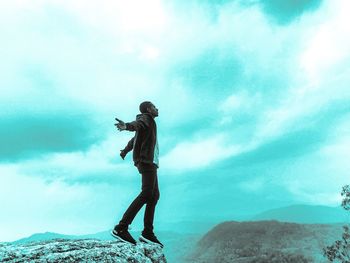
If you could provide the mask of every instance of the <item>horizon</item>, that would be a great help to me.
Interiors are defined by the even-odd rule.
[[[341,207],[322,206],[318,205],[313,206],[298,204],[295,205],[287,206],[260,212],[252,217],[243,219],[236,219],[228,220],[230,219],[223,220],[219,222],[207,221],[203,221],[199,222],[195,221],[188,221],[172,222],[172,224],[195,223],[205,224],[206,225],[199,228],[194,231],[189,230],[187,225],[186,231],[181,230],[181,231],[172,228],[171,230],[161,227],[159,231],[161,233],[169,232],[179,234],[191,234],[204,235],[218,225],[225,222],[257,222],[276,221],[280,223],[291,223],[310,225],[317,225],[321,224],[332,225],[336,225],[343,224],[349,221],[350,217],[345,210]],[[255,217],[266,212],[288,208],[297,206],[318,207],[327,208],[338,209],[344,212],[343,221],[321,222],[325,219],[317,219],[320,221],[308,222],[297,222],[292,220],[288,221],[281,220],[277,219],[255,219]],[[20,239],[5,242],[17,242],[23,239],[27,239],[37,235],[41,236],[46,234],[50,234],[70,236],[78,238],[82,236],[89,235],[93,235],[104,234],[108,233],[108,237],[113,238],[113,237],[109,235],[110,229],[106,230],[102,230],[97,232],[91,233],[83,233],[79,234],[69,233],[60,233],[48,231],[36,233],[32,233],[31,235],[19,238]],[[130,229],[130,233],[142,232],[142,227],[138,229]],[[204,232],[203,229],[207,229]],[[207,226],[212,225],[209,227]],[[340,220],[340,218],[337,219]]]
[[[160,111],[157,119],[160,162],[158,173],[160,197],[155,214],[155,231],[170,221],[198,221],[240,217],[295,204],[340,207],[342,186],[349,184],[350,113],[349,64],[350,53],[349,0],[276,1],[206,0],[172,1],[152,0],[146,2],[133,0],[126,3],[120,0],[36,1],[14,1],[0,3],[0,48],[2,55],[0,85],[0,186],[0,202],[4,204],[0,217],[0,242],[18,239],[38,232],[77,233],[92,233],[111,228],[118,222],[127,207],[140,191],[141,182],[130,152],[123,161],[119,154],[134,133],[120,132],[114,127],[116,117],[126,122],[134,121],[141,101],[151,100]],[[142,228],[144,207],[135,218],[131,228]]]
[[[229,219],[223,220],[219,222],[209,221],[184,221],[174,222],[168,223],[168,228],[160,227],[158,232],[168,232],[180,234],[205,234],[216,226],[222,223],[227,222],[257,222],[276,221],[282,223],[286,223],[307,224],[305,225],[314,224],[316,225],[321,224],[334,225],[343,224],[349,220],[350,215],[341,207],[322,206],[318,205],[313,206],[300,204],[290,205],[291,206],[277,208],[269,210],[263,211],[250,217],[238,219]],[[336,221],[327,223],[323,222],[324,218],[316,219],[320,221],[308,222],[297,222],[292,220],[290,221],[282,221],[278,219],[256,219],[255,217],[264,213],[287,208],[296,207],[302,207],[300,206],[313,207],[313,208],[318,207],[336,209],[338,209],[344,212],[344,217],[342,218],[346,221]],[[6,241],[7,242],[15,242],[32,237],[38,235],[52,234],[72,236],[76,237],[80,237],[86,235],[92,235],[103,234],[107,232],[109,233],[110,229],[106,230],[102,230],[97,232],[91,233],[83,233],[79,234],[69,233],[60,233],[49,231],[34,233],[28,236],[22,237],[16,240]],[[189,230],[188,227],[180,231],[172,227],[170,231],[169,225],[183,224],[190,223],[194,224],[199,223],[205,225],[193,231]],[[138,232],[142,231],[141,223],[138,229],[131,228],[129,233]],[[206,232],[201,229],[207,229]],[[208,228],[209,224],[212,226]],[[114,238],[111,236],[109,237],[112,239]],[[337,219],[340,220],[340,218]]]
[[[157,228],[160,233],[169,232],[180,234],[205,234],[216,226],[222,223],[227,222],[256,222],[275,221],[283,223],[310,224],[323,224],[332,225],[343,224],[348,221],[349,221],[350,217],[344,209],[340,206],[336,206],[334,207],[330,206],[314,205],[295,204],[289,206],[276,208],[262,211],[257,214],[251,215],[247,215],[240,218],[235,218],[210,221],[188,221],[168,222],[166,226],[162,225]],[[292,207],[305,207],[335,209],[344,213],[342,217],[338,217],[338,221],[334,221],[332,217],[333,221],[325,222],[325,218],[318,218],[312,222],[305,222],[306,218],[303,218],[304,222],[297,222],[295,219],[286,221],[278,219],[260,219],[256,217],[267,212],[272,212],[272,211],[285,209]],[[20,237],[15,240],[0,241],[1,242],[17,242],[23,239],[27,239],[37,235],[41,236],[47,234],[63,235],[67,236],[80,237],[86,235],[94,235],[101,234],[106,232],[110,232],[111,229],[105,230],[101,230],[92,233],[88,232],[84,233],[62,233],[50,231],[39,232],[33,233],[29,235]],[[129,233],[142,232],[142,222],[137,222],[138,228],[131,228]],[[199,222],[200,226],[195,229],[193,229],[191,224],[198,224]],[[173,227],[180,224],[182,225],[177,229]],[[340,218],[343,218],[344,221],[340,221]],[[281,213],[279,216],[283,216]],[[306,219],[310,221],[310,218]]]

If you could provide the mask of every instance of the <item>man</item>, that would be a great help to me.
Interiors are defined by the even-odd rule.
[[[126,123],[116,118],[116,120],[119,122],[115,124],[119,131],[127,130],[136,132],[134,137],[130,140],[125,148],[121,151],[120,155],[123,160],[129,151],[133,150],[133,159],[134,163],[142,177],[142,189],[140,193],[131,204],[124,214],[118,225],[115,226],[112,235],[121,241],[136,244],[136,242],[128,231],[128,227],[132,222],[134,218],[145,203],[146,207],[144,217],[144,229],[139,239],[141,241],[153,244],[157,244],[163,247],[163,245],[153,233],[153,224],[155,209],[157,203],[160,195],[158,187],[157,170],[159,166],[159,152],[157,136],[157,127],[154,118],[158,116],[158,110],[150,101],[145,101],[140,104],[139,108],[141,113],[136,116],[136,120],[132,122]]]

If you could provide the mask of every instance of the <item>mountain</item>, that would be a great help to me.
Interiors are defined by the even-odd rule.
[[[306,205],[291,205],[293,206],[284,207],[276,209],[269,210],[256,215],[251,220],[255,221],[266,220],[276,220],[284,222],[289,222],[309,224],[322,224],[343,223],[349,221],[349,215],[345,210],[340,207],[314,206]]]
[[[71,240],[67,239],[52,239],[54,240],[32,242],[20,244],[8,243],[0,243],[0,257],[3,262],[68,262],[112,262],[125,263],[129,262],[140,263],[150,262],[157,263],[165,263],[167,262],[161,248],[158,246],[141,243],[139,243],[135,246],[130,244],[116,241],[105,241],[86,239]]]
[[[16,244],[22,244],[31,242],[44,241],[54,239],[78,239],[78,236],[71,235],[67,235],[50,232],[47,232],[43,233],[37,233],[25,238],[20,239],[13,242],[11,243]]]
[[[204,263],[208,262],[226,263],[233,262],[237,263],[270,262],[286,262],[294,263],[315,262],[320,263],[328,261],[323,257],[323,247],[331,244],[336,240],[341,238],[342,228],[342,224],[327,225],[325,224],[303,224],[289,223],[274,221],[254,221],[246,222],[228,221],[217,225],[199,240],[196,247],[192,253],[186,258],[187,262],[195,263],[199,262]]]

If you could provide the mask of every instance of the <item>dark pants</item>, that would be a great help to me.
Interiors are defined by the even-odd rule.
[[[145,203],[146,205],[144,217],[144,231],[147,232],[153,233],[153,224],[154,218],[155,208],[160,196],[158,185],[157,172],[157,168],[154,164],[150,164],[140,163],[137,167],[139,172],[142,176],[142,187],[141,192],[134,200],[124,214],[123,217],[119,223],[118,227],[126,227],[131,224],[136,215]]]

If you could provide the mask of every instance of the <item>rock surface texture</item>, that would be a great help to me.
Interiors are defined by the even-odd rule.
[[[0,243],[0,262],[85,262],[118,262],[122,263],[126,262],[139,263],[163,263],[167,262],[161,248],[155,245],[151,245],[143,243],[138,243],[136,246],[118,241],[104,241],[89,239],[74,240],[60,239],[55,239],[53,240],[27,243],[18,245],[9,243]]]

